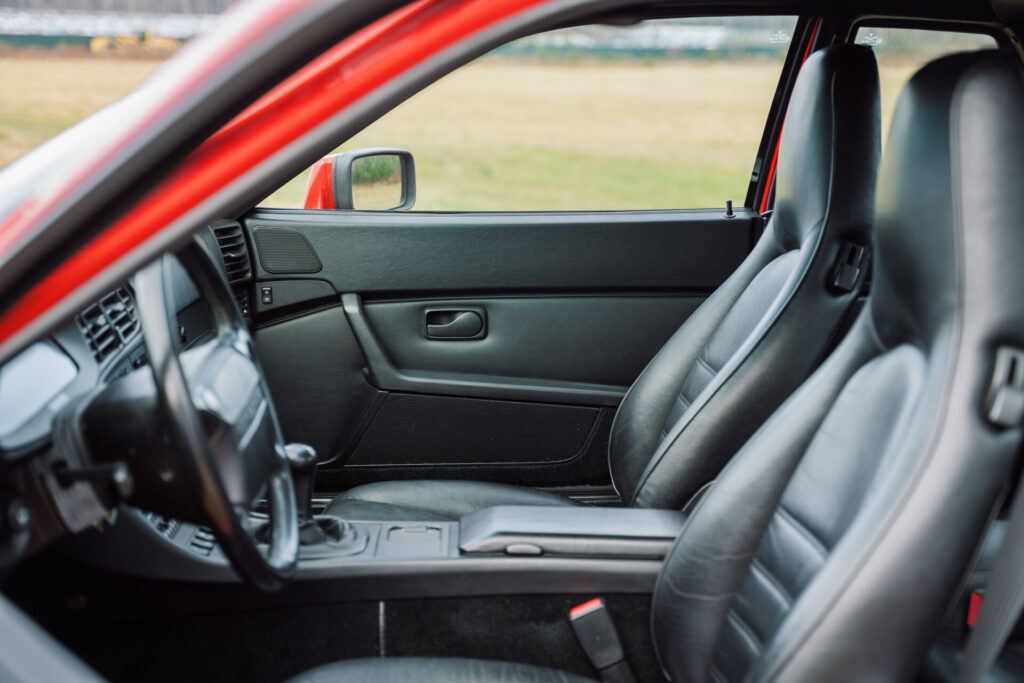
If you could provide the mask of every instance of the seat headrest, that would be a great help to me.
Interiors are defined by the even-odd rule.
[[[1024,125],[1017,119],[1024,108],[1024,83],[1018,66],[1005,54],[994,50],[948,56],[926,65],[909,81],[898,101],[887,142],[877,190],[875,267],[869,307],[880,342],[888,347],[909,341],[924,345],[957,314],[963,325],[998,335],[999,320],[1017,319],[1018,301],[1024,294],[1024,227]]]
[[[869,247],[875,178],[880,152],[880,125],[878,71],[873,53],[869,47],[855,45],[836,45],[816,51],[805,62],[796,81],[787,112],[779,148],[774,212],[775,234],[784,250],[799,248],[808,237],[815,236],[830,222],[842,231],[849,229],[852,234],[839,236]]]

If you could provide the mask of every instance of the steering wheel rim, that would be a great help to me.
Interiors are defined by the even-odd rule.
[[[273,433],[273,453],[266,454],[264,487],[269,503],[270,544],[266,553],[262,552],[248,522],[247,512],[231,501],[224,478],[225,453],[215,453],[189,385],[177,346],[178,330],[171,277],[173,256],[166,254],[140,272],[135,282],[138,310],[150,366],[156,385],[157,403],[168,429],[170,439],[178,454],[178,461],[185,484],[198,501],[225,555],[241,577],[262,590],[277,591],[295,571],[299,547],[299,523],[294,486],[284,451],[284,441],[264,375],[256,357],[250,334],[223,273],[216,267],[205,243],[198,236],[176,255],[208,304],[215,326],[216,344],[226,347],[253,366]],[[245,454],[240,452],[226,455],[238,457]]]

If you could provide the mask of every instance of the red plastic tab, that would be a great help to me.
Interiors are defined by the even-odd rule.
[[[602,598],[595,598],[576,606],[570,610],[570,619],[576,619],[604,607],[604,603]]]
[[[970,593],[966,623],[970,627],[974,627],[977,621],[983,600],[983,596],[977,592]]]

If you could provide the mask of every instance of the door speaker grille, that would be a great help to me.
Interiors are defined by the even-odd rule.
[[[253,233],[260,262],[264,270],[270,273],[277,274],[293,273],[297,274],[316,273],[321,271],[323,265],[305,236],[296,230],[284,228],[256,228]]]

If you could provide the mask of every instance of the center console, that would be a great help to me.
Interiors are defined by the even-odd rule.
[[[339,519],[313,514],[311,456],[305,447],[289,446],[300,507],[302,546],[296,580],[326,582],[340,593],[365,599],[513,594],[650,593],[663,560],[683,526],[686,517],[679,511],[580,506],[498,506],[480,509],[456,521]],[[125,508],[111,527],[79,539],[91,560],[123,573],[180,581],[231,582],[239,580],[218,547],[210,529]],[[262,519],[254,514],[253,524],[258,528]]]
[[[338,549],[330,541],[301,547],[296,581],[330,582],[337,592],[365,599],[491,595],[599,593],[650,593],[664,558],[686,518],[681,512],[627,508],[499,506],[486,508],[451,522],[349,520],[353,532],[362,540],[354,552],[350,544]],[[239,581],[207,528],[169,520],[126,508],[112,526],[101,532],[91,531],[76,539],[91,560],[113,570],[134,575],[180,581],[223,582]]]

